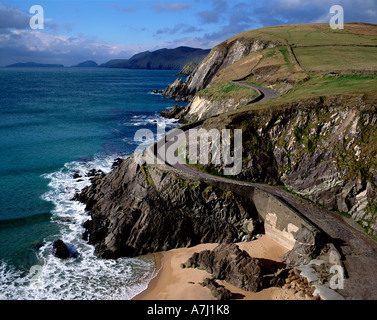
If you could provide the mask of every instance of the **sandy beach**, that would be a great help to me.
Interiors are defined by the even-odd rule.
[[[203,250],[212,250],[219,244],[201,244],[194,247],[175,249],[168,251],[153,254],[156,260],[156,269],[159,270],[157,275],[149,284],[147,289],[132,299],[135,300],[214,300],[209,289],[200,285],[203,280],[211,275],[207,271],[191,268],[181,268],[181,264],[187,261],[194,252],[199,252]],[[261,259],[267,264],[280,263],[280,257],[288,250],[267,236],[263,235],[259,238],[250,242],[237,243],[241,249],[249,253],[250,256]],[[231,291],[236,299],[251,300],[295,300],[299,299],[293,292],[288,289],[284,289],[275,287],[264,289],[256,293],[245,291],[223,281],[218,281],[219,285],[224,285],[227,289]]]

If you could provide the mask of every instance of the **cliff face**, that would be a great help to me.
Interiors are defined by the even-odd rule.
[[[345,222],[338,216],[329,224],[331,213],[317,212],[318,207],[307,204],[299,206],[297,197],[290,195],[295,201],[287,201],[287,193],[278,188],[263,186],[254,187],[242,181],[284,186],[288,190],[330,210],[339,211],[357,221],[369,235],[377,237],[377,114],[376,101],[373,94],[358,93],[329,95],[334,93],[318,94],[316,85],[300,95],[282,97],[270,105],[247,106],[237,112],[225,114],[244,102],[240,99],[224,99],[222,93],[228,93],[222,84],[233,85],[230,80],[245,79],[252,73],[253,79],[281,93],[305,83],[307,74],[291,62],[290,51],[278,41],[247,40],[237,37],[216,46],[183,83],[179,78],[163,92],[174,99],[191,101],[188,108],[173,107],[169,115],[188,122],[207,119],[200,125],[207,129],[242,129],[242,169],[240,174],[225,182],[214,175],[223,175],[223,165],[204,165],[200,168],[213,174],[209,180],[198,173],[206,182],[196,181],[187,174],[164,165],[139,166],[135,161],[135,155],[121,162],[117,168],[107,175],[94,178],[92,185],[84,189],[77,198],[86,204],[92,218],[83,225],[87,230],[84,235],[95,248],[96,255],[105,258],[138,255],[208,242],[227,243],[252,239],[255,233],[264,232],[292,250],[283,258],[288,266],[307,264],[311,259],[326,260],[340,267],[342,258],[334,244],[324,242],[336,239],[346,244],[342,248],[349,273],[358,274],[360,264],[364,278],[359,284],[360,276],[354,277],[349,288],[361,285],[364,296],[366,278],[375,281],[368,269],[374,264],[375,253],[363,239],[364,234],[353,233],[352,221]],[[327,81],[320,86],[337,89],[342,83]],[[328,235],[324,235],[311,221],[327,229]],[[245,94],[237,96],[234,88],[230,88],[235,97],[245,98]],[[375,292],[373,286],[366,295]]]
[[[182,69],[179,73],[175,74],[175,76],[188,76],[195,70],[198,65],[198,63],[192,62],[188,62]]]
[[[79,199],[87,204],[87,208],[91,214],[91,219],[85,223],[89,243],[95,245],[97,255],[104,258],[116,258],[122,256],[133,256],[181,247],[191,246],[201,243],[223,242],[228,243],[250,238],[257,220],[257,215],[250,200],[235,195],[231,192],[224,192],[203,182],[195,181],[182,177],[167,167],[139,166],[132,156],[125,160],[113,171],[106,176],[94,179],[92,185],[88,187],[80,194]]]
[[[377,163],[374,155],[377,154],[375,102],[368,102],[364,98],[369,86],[366,83],[364,92],[347,96],[348,92],[332,96],[326,91],[322,97],[304,101],[316,90],[317,84],[311,84],[311,90],[294,98],[300,102],[287,104],[282,102],[279,107],[264,106],[265,111],[255,112],[244,112],[233,115],[228,114],[206,121],[207,129],[223,127],[243,130],[243,170],[236,178],[249,181],[283,185],[288,189],[329,209],[345,213],[360,223],[369,235],[377,236],[377,223],[376,219],[377,207]],[[215,47],[185,82],[178,80],[164,91],[170,97],[191,101],[187,109],[182,111],[177,117],[183,122],[194,122],[235,110],[248,100],[216,99],[203,93],[212,89],[222,92],[222,81],[241,79],[263,83],[263,87],[272,87],[277,92],[289,95],[289,89],[303,87],[310,78],[298,62],[292,47],[284,45],[277,39],[269,41],[262,37],[258,39],[239,35]],[[221,173],[224,168],[212,165],[203,167],[210,172],[217,170]],[[339,79],[337,86],[341,86],[343,80]],[[363,85],[355,82],[352,86]],[[334,92],[339,89],[334,85]],[[315,59],[309,55],[307,59]],[[324,87],[328,84],[320,83]]]
[[[246,103],[250,100],[242,99],[238,102],[233,99],[225,99],[217,101],[214,101],[207,98],[196,95],[192,102],[190,104],[189,110],[187,110],[182,119],[183,121],[188,123],[197,121],[209,118],[213,116],[228,112],[234,110],[243,103]]]
[[[255,234],[263,232],[291,251],[289,258],[290,264],[308,262],[317,255],[326,241],[323,233],[303,216],[279,198],[251,185],[243,186],[233,182],[214,179],[204,181],[195,181],[192,176],[178,172],[174,169],[165,165],[139,166],[134,155],[121,162],[109,175],[100,174],[94,178],[91,186],[86,188],[76,198],[87,205],[86,209],[90,211],[91,218],[84,223],[86,230],[82,237],[95,246],[95,253],[102,258],[115,258],[123,256],[135,256],[147,253],[195,245],[201,243],[229,243],[252,240]],[[304,231],[307,236],[298,242],[294,240]],[[307,252],[309,243],[311,250]]]
[[[243,128],[243,169],[237,179],[274,184],[282,184],[290,190],[323,206],[330,210],[335,210],[346,213],[361,224],[369,234],[377,236],[377,223],[376,219],[377,163],[375,156],[377,152],[377,122],[376,107],[359,98],[348,99],[344,97],[324,100],[319,99],[298,103],[294,103],[273,111],[247,112],[225,118],[208,120],[205,125],[211,127],[227,122],[226,128]],[[208,166],[207,169],[220,171],[224,168]]]
[[[225,42],[213,48],[206,58],[201,62],[185,82],[178,80],[164,90],[163,94],[171,98],[187,101],[191,100],[197,92],[209,86],[214,78],[218,71],[230,65],[252,53],[258,51],[268,48],[274,48],[277,44],[267,41],[255,40],[253,41],[241,39],[243,38],[229,42]]]

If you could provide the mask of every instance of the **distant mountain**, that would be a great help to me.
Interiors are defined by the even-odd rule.
[[[88,61],[87,61],[80,63],[76,65],[71,66],[73,67],[84,68],[90,68],[88,67],[93,68],[98,67],[98,64],[94,61],[90,60]]]
[[[28,68],[30,67],[43,68],[47,67],[60,68],[65,66],[61,64],[43,64],[32,62],[28,62],[24,63],[17,63],[5,66],[8,67],[21,67]]]
[[[128,61],[128,59],[113,59],[115,60],[110,60],[107,62],[100,65],[99,65],[100,67],[113,68],[121,68],[121,65],[126,64]]]
[[[199,63],[209,54],[210,50],[180,46],[174,49],[162,49],[151,52],[147,51],[136,54],[129,59],[124,59],[112,60],[100,65],[100,67],[134,69],[146,69],[169,70],[181,70],[188,62]]]

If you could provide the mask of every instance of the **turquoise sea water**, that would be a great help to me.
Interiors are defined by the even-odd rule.
[[[158,116],[161,111],[174,105],[174,102],[152,93],[152,89],[162,89],[175,80],[174,71],[60,68],[56,69],[0,69],[0,299],[129,299],[146,287],[153,270],[153,262],[148,258],[108,260],[97,259],[93,254],[93,248],[81,240],[82,224],[88,217],[84,205],[71,200],[74,194],[90,183],[87,172],[94,168],[108,173],[115,158],[130,155],[138,145],[132,140],[137,129],[147,128],[157,132],[157,121],[169,129],[177,125],[171,121],[164,120]],[[52,256],[52,242],[59,238],[74,245],[80,254],[79,258],[62,261]],[[73,179],[74,173],[80,173],[81,179]]]

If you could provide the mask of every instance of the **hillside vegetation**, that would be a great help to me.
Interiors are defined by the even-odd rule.
[[[371,95],[377,86],[377,25],[359,23],[345,24],[344,30],[333,30],[326,24],[288,25],[270,27],[247,31],[237,35],[213,48],[211,51],[188,77],[185,82],[177,81],[164,90],[164,95],[179,100],[191,101],[190,107],[182,117],[183,121],[190,122],[226,112],[235,112],[265,108],[269,108],[273,105],[317,97],[328,97],[343,94],[361,95],[366,94]],[[237,88],[232,82],[238,80],[272,89],[279,94],[279,98],[267,102],[251,103],[250,94],[251,90]],[[223,106],[218,102],[223,99]]]
[[[229,46],[236,41],[265,41],[275,43],[275,47],[256,51],[221,69],[212,80],[210,87],[219,87],[226,81],[243,79],[247,82],[269,87],[284,95],[276,102],[308,98],[314,96],[350,93],[372,92],[377,86],[377,25],[354,23],[356,24],[345,24],[345,30],[333,30],[326,24],[288,25],[270,27],[253,30],[242,33],[226,41],[213,49],[217,50]]]
[[[270,27],[252,30],[239,34],[213,48],[210,53],[184,83],[177,82],[178,86],[170,85],[166,91],[172,96],[192,101],[182,119],[187,122],[207,119],[204,123],[204,128],[241,128],[243,132],[243,161],[242,172],[235,179],[279,185],[328,209],[338,211],[358,221],[368,234],[377,237],[377,164],[375,159],[377,130],[376,102],[377,76],[377,25],[354,23],[345,25],[344,30],[332,30],[328,24],[288,25]],[[253,90],[237,86],[237,80],[271,89],[280,95],[275,99],[251,103],[249,95]],[[223,166],[208,164],[199,168],[213,174],[222,172]]]

